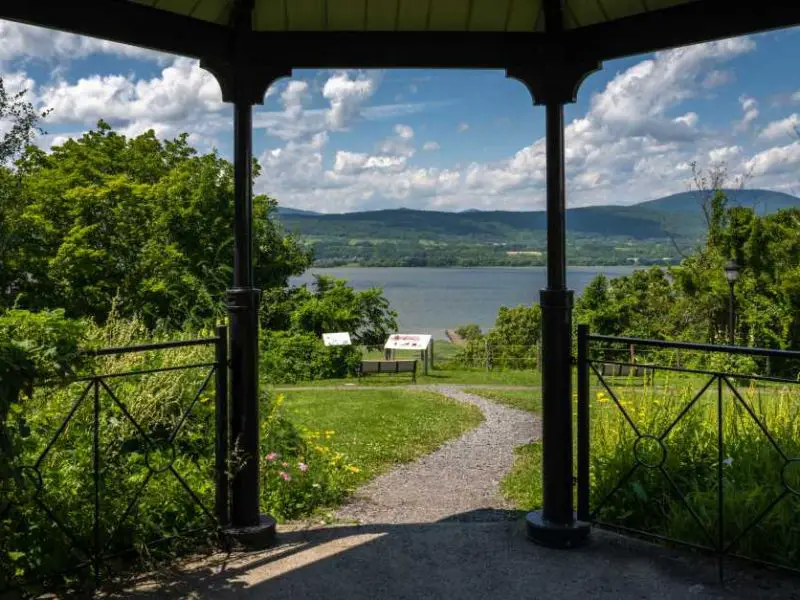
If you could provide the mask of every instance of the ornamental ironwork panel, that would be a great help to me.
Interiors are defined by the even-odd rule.
[[[91,353],[107,363],[149,352],[194,347],[190,355],[201,360],[178,364],[169,361],[140,361],[155,367],[117,370],[74,378],[67,382],[39,385],[13,417],[18,452],[11,458],[11,475],[0,482],[0,594],[13,587],[29,593],[60,586],[90,588],[135,560],[185,548],[201,539],[215,540],[228,519],[228,487],[227,458],[228,430],[227,328],[220,327],[215,338],[106,349]],[[1,424],[5,431],[12,431],[10,422]]]
[[[768,365],[771,358],[787,361],[800,359],[800,353],[753,348],[729,347],[590,335],[586,326],[580,326],[578,337],[577,472],[578,518],[621,532],[691,547],[718,557],[718,575],[722,580],[725,557],[735,557],[800,571],[800,512],[800,441],[795,424],[800,413],[800,386],[796,377],[753,374],[756,362],[748,363],[751,372],[745,374],[706,367],[720,362],[696,360],[692,368],[672,358],[676,352],[754,357]],[[633,344],[639,349],[655,348],[655,359],[634,355]],[[626,360],[614,360],[614,346],[625,346]]]

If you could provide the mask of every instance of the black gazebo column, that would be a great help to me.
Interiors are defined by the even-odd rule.
[[[570,61],[561,56],[547,55],[535,67],[508,68],[507,75],[525,83],[537,105],[545,104],[546,110],[547,287],[539,293],[542,313],[542,353],[543,509],[527,514],[527,535],[535,542],[549,547],[568,548],[582,544],[588,537],[590,525],[576,520],[573,510],[573,482],[571,360],[571,327],[573,292],[566,287],[566,201],[564,123],[564,104],[575,101],[578,87],[585,77],[599,68],[598,62]]]
[[[220,84],[223,100],[234,104],[234,258],[233,287],[227,292],[231,337],[230,351],[231,387],[230,443],[241,466],[233,474],[231,485],[231,528],[227,533],[250,547],[267,546],[275,537],[275,520],[260,513],[260,464],[258,366],[258,315],[260,290],[255,287],[253,263],[252,136],[252,105],[262,103],[267,89],[278,78],[291,75],[291,69],[255,67],[247,62],[251,45],[253,0],[237,0],[232,13],[233,34],[231,41],[231,58],[227,61],[201,61],[201,66],[213,74]]]

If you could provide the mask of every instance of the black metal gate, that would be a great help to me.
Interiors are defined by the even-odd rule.
[[[590,334],[586,326],[578,326],[577,477],[578,518],[622,532],[686,546],[718,556],[719,578],[723,577],[724,557],[733,556],[792,570],[800,569],[800,516],[785,522],[788,550],[776,560],[739,552],[742,541],[761,525],[776,517],[775,513],[800,498],[800,439],[775,436],[766,417],[740,391],[742,384],[771,386],[772,391],[799,385],[797,379],[727,372],[722,370],[678,366],[648,361],[632,363],[627,355],[629,346],[684,352],[702,352],[785,360],[800,359],[800,352],[637,339]],[[652,407],[635,407],[621,399],[620,388],[634,376],[651,378],[649,385],[657,389],[654,379],[660,373],[690,374],[686,380],[693,390],[680,400],[665,387],[660,397],[676,401],[675,413],[655,424],[644,424],[635,416]],[[692,446],[671,447],[670,435],[697,411],[701,399],[707,400],[704,419],[713,424],[714,434],[715,457],[697,452],[698,456],[712,460],[704,465],[711,470],[706,487],[685,491],[691,485],[686,478],[677,480],[671,464],[694,465],[696,478],[703,479],[702,464],[695,456],[674,456],[676,452],[693,454]],[[752,477],[760,482],[751,503],[759,507],[742,515],[743,501],[733,507],[733,495],[740,501],[746,490],[739,489],[728,473],[734,465],[728,448],[747,427],[757,442],[751,450],[764,456],[763,464],[772,466],[770,473],[752,472]],[[593,454],[592,413],[598,410],[613,411],[621,421],[620,445],[614,452],[628,457],[624,469],[615,463],[619,476],[609,483],[603,470],[610,469],[608,455],[598,458]],[[677,511],[694,529],[693,535],[680,539],[663,532]],[[634,500],[619,508],[619,495],[628,493]],[[660,489],[660,495],[649,494],[642,481]],[[613,349],[626,354],[625,361],[614,358]],[[757,540],[751,547],[768,546],[768,540]],[[635,523],[648,523],[647,530]],[[598,390],[592,398],[592,385]],[[664,502],[666,492],[673,496]]]
[[[189,347],[208,347],[214,354],[199,362],[75,377],[66,387],[78,392],[67,413],[56,417],[61,421],[49,438],[40,435],[41,451],[13,465],[14,477],[0,483],[0,531],[6,531],[8,550],[0,543],[0,591],[32,585],[94,584],[134,556],[166,543],[197,534],[215,537],[229,521],[228,444],[228,328],[218,327],[216,337],[104,349],[92,352],[95,357],[110,357]],[[197,388],[181,393],[186,401],[163,408],[170,418],[137,418],[133,408],[136,398],[125,398],[115,386],[128,379],[129,391],[138,389],[129,380],[163,374],[165,385],[186,373]],[[57,474],[50,473],[56,446],[66,456],[75,457],[74,468],[82,471],[74,478],[64,477],[64,462],[57,463]],[[11,538],[40,540],[34,556],[27,556],[23,544],[15,551]],[[151,521],[148,530],[140,531],[145,516]],[[177,494],[184,494],[176,504],[169,501]],[[64,489],[72,481],[74,489]],[[34,430],[28,438],[37,438]]]

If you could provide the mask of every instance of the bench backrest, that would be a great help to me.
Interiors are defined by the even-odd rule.
[[[642,365],[612,364],[602,362],[600,370],[601,375],[606,376],[632,376],[637,377],[652,376],[652,369]]]
[[[376,360],[372,361],[362,361],[360,369],[362,374],[375,373],[415,373],[416,369],[416,360]]]

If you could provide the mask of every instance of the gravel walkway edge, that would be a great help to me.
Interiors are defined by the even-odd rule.
[[[502,510],[512,509],[511,504],[502,497],[499,490],[499,483],[514,464],[514,449],[540,438],[540,421],[533,414],[496,403],[453,386],[441,385],[428,385],[414,388],[437,393],[454,400],[478,406],[484,416],[484,422],[459,438],[447,442],[434,452],[416,461],[396,467],[360,488],[349,501],[335,513],[338,521],[365,523],[426,523],[455,518],[460,520],[502,518]]]

